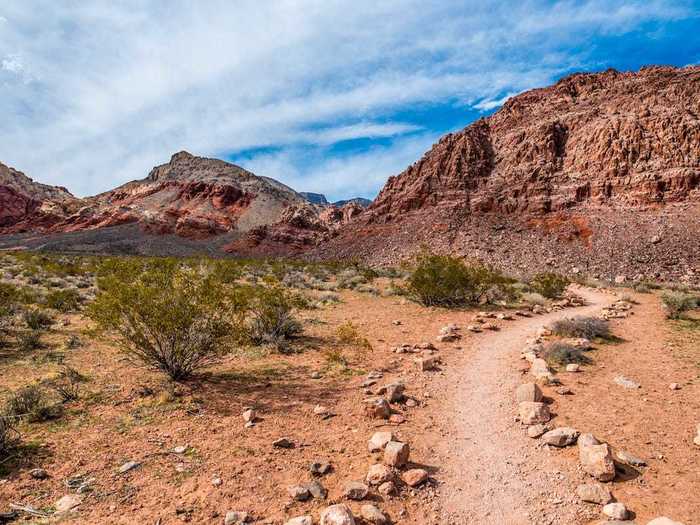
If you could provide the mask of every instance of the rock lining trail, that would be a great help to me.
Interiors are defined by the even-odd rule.
[[[579,287],[575,292],[587,301],[587,306],[568,309],[507,324],[501,331],[477,337],[473,346],[465,351],[459,362],[446,369],[444,378],[446,403],[442,420],[436,420],[445,438],[436,445],[436,452],[440,459],[441,470],[442,515],[440,523],[482,523],[522,525],[537,523],[581,523],[580,508],[573,504],[575,483],[568,483],[561,461],[528,437],[524,427],[514,420],[516,415],[515,389],[525,380],[515,368],[528,338],[532,337],[540,326],[561,318],[577,315],[598,315],[604,305],[614,301],[613,296]]]

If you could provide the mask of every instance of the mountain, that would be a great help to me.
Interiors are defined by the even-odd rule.
[[[323,194],[308,192],[300,192],[300,195],[309,202],[313,204],[324,206],[330,204],[327,199]]]
[[[363,208],[368,207],[372,202],[371,200],[364,198],[359,197],[345,200],[341,200],[333,202],[333,206],[341,207],[346,205],[350,203],[356,204]]]
[[[342,207],[350,203],[359,205],[360,207],[365,208],[369,206],[372,202],[371,200],[359,197],[343,200],[336,201],[331,203],[327,199],[325,195],[317,193],[305,192],[300,192],[300,195],[310,203],[321,206],[331,206]]]
[[[394,262],[414,252],[421,245],[487,261],[520,273],[551,267],[569,273],[584,271],[603,276],[653,274],[692,278],[700,273],[700,68],[649,67],[636,72],[606,71],[598,74],[573,74],[548,87],[529,91],[508,100],[498,112],[440,140],[422,158],[399,175],[391,177],[367,211],[342,228],[313,254],[317,257],[359,256],[379,262]]]

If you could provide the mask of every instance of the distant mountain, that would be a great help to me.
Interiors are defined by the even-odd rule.
[[[364,208],[369,206],[372,202],[371,200],[364,198],[360,198],[360,197],[336,201],[331,203],[327,199],[325,195],[317,193],[305,192],[300,192],[300,195],[303,197],[309,202],[316,205],[324,206],[328,206],[330,205],[338,207],[342,207],[350,203],[358,205]]]
[[[349,203],[356,204],[364,208],[368,207],[373,202],[370,200],[365,198],[357,197],[359,198],[354,198],[346,200],[341,200],[331,203],[335,206],[340,207],[344,206]]]
[[[308,192],[300,192],[299,194],[309,202],[313,204],[324,206],[329,204],[326,198],[323,194]]]

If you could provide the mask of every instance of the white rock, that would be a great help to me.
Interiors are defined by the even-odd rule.
[[[328,507],[321,512],[320,525],[355,525],[354,517],[350,509],[345,504],[336,504]]]
[[[369,467],[367,475],[366,480],[368,484],[377,486],[389,481],[393,481],[395,477],[394,472],[389,466],[382,464],[374,464]]]
[[[82,497],[78,495],[66,495],[55,502],[54,506],[56,513],[64,513],[74,509],[82,503]]]
[[[287,521],[284,525],[313,525],[313,519],[311,516],[305,515],[306,516],[301,516],[293,518]]]
[[[373,525],[384,525],[389,523],[389,520],[383,512],[379,508],[374,505],[368,504],[364,504],[360,510],[360,514],[365,521]]]
[[[551,417],[548,406],[541,402],[530,402],[527,401],[519,403],[519,414],[521,423],[525,425],[543,424],[548,422]]]
[[[388,431],[380,431],[374,433],[370,439],[368,443],[368,449],[370,453],[376,452],[380,452],[385,448],[386,444],[395,439],[392,433]]]
[[[637,389],[641,387],[641,385],[630,379],[622,375],[618,375],[612,380],[617,384],[625,388],[630,389]]]
[[[542,392],[539,386],[534,383],[525,383],[518,386],[516,390],[516,400],[519,402],[523,402],[527,401],[532,402],[540,402],[542,399]]]
[[[566,371],[569,372],[575,373],[580,371],[580,365],[576,363],[571,363],[566,365]]]
[[[139,467],[140,465],[141,464],[135,461],[130,461],[125,463],[119,467],[118,472],[121,474],[128,472]]]
[[[602,510],[603,514],[613,519],[618,520],[624,520],[628,517],[628,512],[624,504],[617,502],[609,503],[604,506]]]
[[[647,525],[684,525],[684,524],[680,522],[674,521],[667,517],[659,517],[649,521]]]

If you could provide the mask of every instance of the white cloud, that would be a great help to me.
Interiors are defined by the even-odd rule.
[[[481,111],[488,111],[494,109],[503,105],[507,100],[511,98],[517,94],[516,92],[511,92],[502,97],[498,98],[488,98],[484,99],[473,105],[473,107]]]
[[[173,152],[184,149],[200,155],[221,156],[255,148],[273,147],[278,153],[249,159],[261,176],[282,173],[286,159],[298,187],[320,191],[327,182],[333,188],[329,193],[375,192],[385,177],[419,157],[430,133],[403,115],[414,109],[452,101],[475,101],[478,110],[499,103],[498,97],[547,83],[568,69],[587,65],[580,49],[595,35],[620,33],[650,21],[682,17],[684,9],[671,0],[631,1],[618,4],[594,0],[549,4],[541,0],[492,4],[458,0],[377,2],[373,0],[279,0],[271,3],[254,0],[193,2],[189,1],[57,2],[53,0],[6,0],[2,14],[13,22],[2,25],[0,85],[0,162],[10,164],[45,182],[67,186],[77,194],[92,194],[145,175],[152,166],[166,161]],[[391,139],[391,145],[349,155],[329,156],[327,145],[362,137]]]

